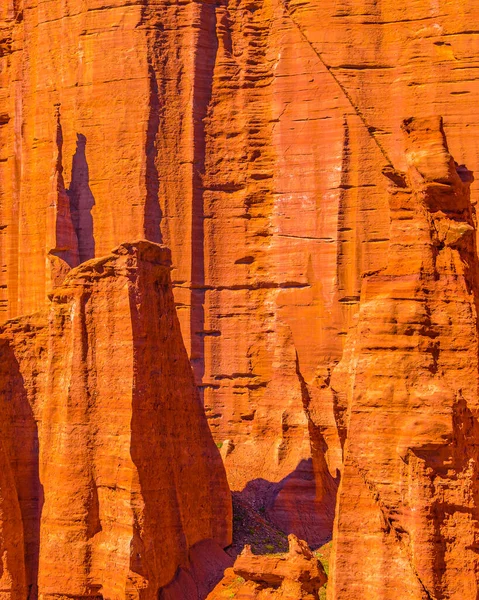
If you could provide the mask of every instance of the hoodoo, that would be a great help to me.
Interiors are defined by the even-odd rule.
[[[231,500],[221,459],[210,433],[181,336],[171,288],[169,249],[146,241],[119,245],[109,256],[87,262],[70,271],[62,285],[56,288],[45,311],[10,321],[1,329],[0,342],[1,365],[0,400],[2,414],[0,543],[4,566],[0,576],[2,596],[7,600],[31,598],[56,599],[63,598],[156,599],[160,590],[172,581],[180,567],[187,569],[198,545],[204,549],[200,558],[213,568],[223,548],[231,542]]]

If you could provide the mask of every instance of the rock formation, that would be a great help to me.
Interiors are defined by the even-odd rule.
[[[310,0],[236,0],[188,2],[105,0],[71,1],[3,0],[0,11],[0,309],[9,318],[41,308],[63,265],[55,257],[52,278],[44,253],[51,250],[47,230],[56,135],[55,105],[61,104],[63,174],[81,261],[107,253],[116,243],[142,237],[171,246],[175,295],[184,337],[205,402],[214,438],[229,448],[225,460],[232,488],[242,490],[253,479],[271,482],[275,500],[267,503],[272,517],[284,518],[284,507],[293,505],[288,486],[308,490],[302,512],[311,514],[315,472],[320,507],[327,520],[312,527],[317,539],[330,532],[341,449],[331,401],[330,372],[341,358],[343,340],[358,305],[361,273],[384,267],[388,233],[388,210],[381,168],[389,161],[404,169],[399,121],[408,115],[443,114],[452,152],[473,167],[479,158],[476,71],[479,50],[474,2],[418,2]],[[303,398],[309,406],[290,426],[292,407],[301,407]],[[265,440],[264,417],[273,405],[277,414],[271,418]],[[257,461],[246,461],[254,447]]]
[[[233,567],[227,570],[224,578],[210,594],[206,600],[220,600],[233,597],[240,599],[303,600],[318,600],[318,590],[327,583],[327,577],[321,564],[313,555],[306,542],[298,539],[293,533],[288,536],[289,552],[284,555],[254,555],[248,545],[238,557]]]
[[[0,487],[0,549],[4,566],[0,573],[0,596],[6,599],[104,598],[110,600],[157,599],[159,591],[173,581],[179,568],[200,570],[197,547],[203,561],[218,562],[214,555],[231,542],[231,500],[220,456],[211,436],[182,341],[171,288],[169,249],[142,241],[121,245],[108,256],[86,262],[69,272],[64,282],[55,288],[47,308],[36,314],[9,321],[2,327],[0,337],[1,468]]]
[[[0,6],[0,311],[6,319],[44,309],[47,295],[60,286],[70,266],[104,254],[122,241],[141,238],[168,245],[172,251],[174,293],[183,335],[215,441],[221,448],[231,488],[263,508],[272,521],[316,544],[330,537],[346,427],[339,418],[330,376],[342,357],[344,340],[358,310],[362,274],[385,268],[389,234],[389,211],[383,167],[406,168],[399,124],[404,117],[442,114],[451,152],[474,169],[479,159],[479,88],[476,84],[479,50],[476,6],[472,0],[421,2],[338,0],[204,0],[198,1],[132,0],[3,0]]]
[[[471,172],[455,163],[449,152],[440,118],[408,119],[402,124],[406,140],[407,173],[387,169],[385,173],[391,181],[389,200],[391,221],[389,250],[386,268],[364,277],[357,323],[348,338],[343,359],[332,376],[331,386],[335,390],[337,411],[346,439],[344,446],[344,467],[340,484],[334,535],[332,572],[327,597],[336,600],[380,598],[386,600],[476,599],[479,593],[478,544],[479,540],[478,413],[478,262],[476,248],[476,222],[470,199]]]

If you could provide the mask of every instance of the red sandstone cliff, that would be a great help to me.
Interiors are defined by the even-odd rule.
[[[338,430],[330,381],[331,370],[341,360],[344,339],[358,307],[362,273],[385,267],[389,233],[389,210],[382,168],[390,162],[405,169],[400,123],[404,117],[442,114],[452,153],[475,170],[479,154],[477,9],[473,0],[421,2],[310,0],[227,0],[191,2],[105,0],[71,1],[4,0],[0,7],[0,308],[10,318],[42,307],[49,292],[63,276],[68,262],[100,256],[122,241],[142,237],[167,243],[172,249],[175,296],[185,341],[204,399],[213,434],[222,451],[232,488],[263,504],[269,517],[315,544],[330,536],[344,431]]]
[[[333,542],[333,566],[327,597],[336,600],[377,598],[423,600],[448,598],[474,600],[479,594],[479,571],[477,547],[479,538],[478,417],[478,264],[475,241],[475,218],[470,201],[471,172],[455,164],[447,148],[440,118],[405,120],[407,172],[387,171],[392,181],[389,198],[391,222],[387,267],[364,278],[357,324],[347,341],[343,360],[333,374],[332,381],[347,437],[344,447],[344,468],[340,485]]]
[[[4,566],[0,574],[0,594],[4,599],[49,598],[157,599],[159,590],[171,582],[180,567],[198,572],[202,560],[212,570],[224,561],[219,550],[231,541],[231,500],[221,459],[210,433],[181,336],[171,288],[169,249],[143,241],[122,245],[104,258],[90,260],[70,272],[53,294],[48,307],[38,314],[9,321],[0,332],[0,391],[2,439],[0,449],[0,547]]]

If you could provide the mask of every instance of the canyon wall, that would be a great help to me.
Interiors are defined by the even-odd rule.
[[[356,599],[476,599],[479,592],[478,538],[479,534],[478,475],[478,385],[479,381],[477,311],[479,290],[475,216],[470,201],[471,172],[454,162],[448,150],[440,118],[405,120],[407,173],[389,169],[391,229],[387,267],[363,279],[357,325],[349,334],[343,358],[332,375],[332,386],[345,432],[344,468],[339,489],[333,544],[333,565],[327,597],[335,600]]]
[[[344,432],[337,424],[330,381],[332,369],[341,360],[345,336],[358,309],[362,274],[385,267],[389,235],[389,210],[384,165],[406,168],[400,124],[403,117],[442,114],[452,154],[475,171],[479,155],[479,89],[475,83],[479,52],[474,0],[421,2],[306,0],[129,1],[123,0],[5,0],[0,9],[0,309],[7,318],[42,308],[64,267],[105,254],[116,244],[140,237],[167,244],[172,250],[175,297],[184,337],[216,442],[221,448],[231,487],[265,508],[269,517],[313,544],[330,537]]]
[[[2,409],[0,536],[2,567],[0,574],[1,598],[13,599],[107,598],[111,600],[156,599],[160,590],[174,580],[179,568],[199,567],[196,547],[203,548],[199,558],[212,569],[217,561],[221,564],[221,549],[231,543],[231,499],[221,458],[212,438],[181,337],[170,281],[170,253],[167,248],[145,241],[121,245],[105,258],[93,259],[70,271],[61,285],[57,285],[46,308],[33,315],[9,321],[0,330],[0,401]]]

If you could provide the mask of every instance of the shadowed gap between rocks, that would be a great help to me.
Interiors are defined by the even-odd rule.
[[[23,529],[23,557],[19,556],[13,572],[12,592],[18,585],[20,577],[21,559],[24,558],[27,600],[38,600],[38,580],[40,537],[40,525],[43,502],[43,488],[40,481],[39,470],[39,445],[38,428],[28,399],[23,377],[13,350],[7,341],[3,340],[0,343],[0,372],[4,374],[0,379],[2,386],[0,393],[2,404],[2,422],[0,428],[5,456],[9,463],[1,466],[3,471],[7,471],[11,468],[15,489],[9,490],[13,495],[17,495]],[[23,597],[12,594],[12,600]],[[12,514],[6,521],[13,520]],[[8,536],[4,536],[9,543]],[[11,555],[15,557],[14,550]]]
[[[175,481],[175,465],[163,459],[165,448],[161,448],[157,439],[155,444],[148,442],[148,437],[159,433],[155,430],[159,426],[157,408],[163,394],[162,369],[166,366],[157,360],[155,343],[163,332],[168,315],[161,312],[155,301],[155,296],[161,288],[165,295],[170,294],[167,284],[149,280],[149,290],[140,277],[139,286],[130,288],[130,306],[132,333],[132,348],[136,363],[131,425],[131,458],[137,470],[138,488],[134,495],[137,499],[134,508],[133,536],[130,545],[130,571],[140,579],[148,580],[152,588],[156,588],[156,593],[160,592],[160,582],[157,578],[163,567],[162,556],[166,554],[181,554],[188,545],[183,531],[177,533],[177,539],[163,538],[165,548],[158,545],[160,538],[157,534],[159,528],[165,529],[175,522],[175,514],[182,514],[175,484],[172,488],[160,483],[162,475],[170,481]],[[148,306],[149,319],[156,324],[150,331],[146,329],[145,311],[140,310],[140,297],[142,303]],[[170,413],[166,410],[161,426],[168,430]],[[137,520],[142,511],[141,506],[144,502],[142,523]],[[149,430],[145,426],[145,422],[149,423]]]
[[[158,600],[204,600],[221,580],[225,570],[233,565],[233,560],[211,540],[204,540],[191,548],[189,555],[189,567],[180,567],[177,571],[174,580],[159,592]]]
[[[260,478],[250,481],[241,492],[234,492],[233,496],[236,502],[253,509],[262,520],[285,534],[293,533],[307,542],[313,550],[332,540],[337,483],[331,476],[331,486],[325,486],[318,495],[313,459],[302,459],[295,470],[278,482],[273,482]],[[234,526],[234,539],[239,551],[244,544],[251,543],[255,546],[254,537],[257,533],[249,530],[254,526],[243,526],[236,515]],[[261,535],[261,521],[257,531]],[[281,550],[275,547],[271,551]],[[265,551],[260,546],[259,551]]]

